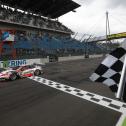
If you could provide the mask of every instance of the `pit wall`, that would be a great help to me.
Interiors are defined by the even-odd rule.
[[[35,64],[33,63],[45,65],[47,63],[51,62],[50,58],[48,56],[47,58],[35,59],[27,59],[15,60],[1,61],[0,62],[0,68],[14,67],[19,66],[30,65]],[[84,55],[82,56],[72,56],[62,57],[58,57],[58,62],[69,61],[74,60],[85,59]],[[101,57],[104,55],[90,55],[89,58],[96,58]],[[52,62],[55,62],[55,60],[52,60]]]

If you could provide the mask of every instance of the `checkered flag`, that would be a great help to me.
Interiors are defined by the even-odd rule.
[[[100,82],[110,87],[110,88],[113,92],[117,92],[118,88],[118,86],[120,79],[122,70],[125,57],[126,51],[126,50],[123,46],[121,47],[120,47],[116,49],[107,56],[95,71],[91,76],[90,79],[95,82]]]

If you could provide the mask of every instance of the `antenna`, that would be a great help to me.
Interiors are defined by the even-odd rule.
[[[108,46],[109,48],[111,47],[107,45],[111,43],[111,42],[108,37],[110,34],[110,28],[109,17],[109,13],[110,12],[106,11],[106,46],[108,50]]]

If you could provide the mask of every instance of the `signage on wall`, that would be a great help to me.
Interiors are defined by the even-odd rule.
[[[7,61],[0,61],[0,67],[5,67],[3,68],[11,67],[22,66],[27,64],[27,60],[9,60]]]

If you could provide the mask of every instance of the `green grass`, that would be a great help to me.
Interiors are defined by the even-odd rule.
[[[126,117],[122,125],[122,126],[126,126]]]

